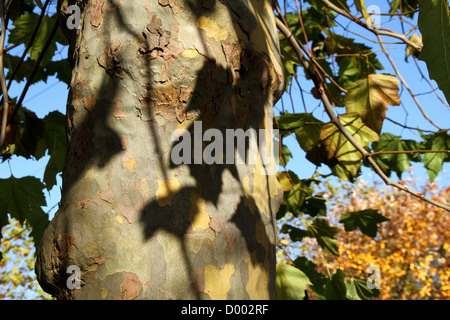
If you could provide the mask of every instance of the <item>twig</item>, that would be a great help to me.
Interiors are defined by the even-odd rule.
[[[335,114],[317,74],[314,69],[304,55],[301,45],[296,37],[292,33],[288,27],[280,20],[276,17],[276,23],[277,27],[289,41],[291,45],[305,69],[309,74],[317,90],[324,105],[325,110],[331,119],[331,123],[335,124],[341,132],[347,139],[362,155],[368,162],[374,170],[388,186],[393,186],[401,190],[411,194],[427,202],[444,209],[450,212],[450,206],[438,202],[424,196],[410,189],[405,186],[390,180],[377,164],[368,151],[362,147],[346,129],[339,120]]]
[[[18,71],[26,56],[26,55],[33,44],[38,31],[40,27],[42,21],[45,14],[46,8],[50,1],[51,0],[47,0],[43,6],[41,13],[33,32],[30,38],[30,40],[25,49],[16,67],[13,71],[9,80],[8,85],[8,89],[9,89],[11,85],[14,78]]]
[[[39,67],[42,60],[48,49],[59,26],[58,21],[55,21],[55,23],[49,37],[36,61],[33,69],[30,75],[27,80],[27,82],[16,105],[15,106],[10,118],[9,117],[8,124],[12,121],[12,120],[18,111],[21,106],[26,94]]]
[[[389,154],[405,154],[424,153],[450,153],[450,150],[398,150],[396,151],[381,151],[370,153],[370,155],[371,157],[376,155]]]
[[[1,126],[0,137],[0,148],[2,147],[5,141],[6,134],[7,120],[9,108],[9,103],[8,90],[6,85],[6,81],[4,71],[4,46],[6,34],[6,25],[4,13],[4,0],[0,0],[0,11],[1,27],[0,50],[0,78],[1,86],[3,97],[3,114]]]
[[[410,94],[419,109],[424,117],[433,125],[439,130],[441,130],[441,128],[430,119],[423,109],[421,105],[407,83],[406,82],[396,66],[394,62],[388,53],[383,44],[379,35],[376,36],[379,41],[380,46],[382,50],[391,64],[397,76],[403,85],[407,90]]]
[[[370,28],[366,23],[360,20],[346,11],[338,7],[332,3],[328,0],[321,0],[322,3],[329,8],[334,11],[352,21],[376,35],[384,35],[396,38],[409,45],[419,51],[423,50],[422,49],[422,45],[413,42],[408,39],[403,35],[397,33],[393,31],[386,29],[382,30]]]

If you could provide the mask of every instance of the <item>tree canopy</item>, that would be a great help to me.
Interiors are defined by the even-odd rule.
[[[401,178],[413,166],[424,166],[431,184],[444,174],[442,169],[450,160],[449,107],[450,97],[450,17],[448,0],[387,0],[374,2],[359,0],[279,0],[274,4],[275,21],[279,34],[281,56],[286,76],[285,93],[276,107],[275,129],[279,129],[280,156],[278,178],[284,190],[284,198],[277,215],[282,240],[294,242],[312,239],[315,244],[303,249],[339,257],[342,248],[355,255],[357,249],[345,247],[354,239],[340,235],[358,231],[368,237],[363,243],[377,242],[381,247],[380,229],[395,220],[400,228],[412,228],[406,217],[387,214],[376,201],[363,207],[347,206],[336,222],[336,209],[329,209],[327,195],[319,190],[333,177],[357,184],[365,169],[369,169],[387,185],[412,197],[426,208],[421,214],[428,215],[439,209],[439,217],[448,222],[449,201],[403,183]],[[30,88],[53,77],[69,86],[71,81],[71,66],[67,58],[59,59],[59,52],[67,50],[68,42],[61,29],[54,3],[49,0],[9,0],[0,2],[1,33],[0,78],[2,93],[0,109],[0,153],[2,170],[8,172],[8,163],[19,157],[36,160],[49,156],[42,179],[32,176],[16,178],[11,171],[10,177],[0,179],[0,229],[14,221],[30,227],[32,240],[37,245],[48,223],[48,214],[42,208],[47,205],[45,194],[57,185],[57,178],[63,169],[67,147],[64,114],[52,109],[42,118],[23,103]],[[304,299],[306,288],[314,288],[314,295],[323,299],[370,299],[380,293],[369,288],[362,272],[347,282],[348,273],[338,268],[327,277],[320,274],[320,260],[310,260],[305,251],[300,251],[294,261],[280,260],[277,270],[278,297],[285,299]],[[304,177],[303,167],[307,164],[318,169],[309,177]],[[398,205],[399,197],[386,197],[390,202],[382,205]],[[299,225],[288,223],[292,217],[305,222]],[[444,238],[440,244],[443,250],[449,250]],[[411,260],[412,268],[421,268],[420,263]],[[448,296],[448,292],[433,295],[438,298]],[[416,298],[427,298],[427,294],[419,294]],[[399,242],[403,235],[393,234]],[[4,234],[0,241],[10,241]],[[383,254],[381,249],[370,254]],[[437,221],[425,221],[431,225]]]

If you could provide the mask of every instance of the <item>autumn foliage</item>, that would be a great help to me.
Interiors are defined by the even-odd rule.
[[[377,236],[373,238],[363,234],[358,230],[351,232],[341,232],[336,235],[339,245],[339,257],[325,253],[321,256],[313,255],[311,260],[319,266],[318,271],[332,273],[339,269],[343,270],[347,277],[368,278],[367,269],[371,264],[380,267],[380,282],[381,286],[379,299],[450,299],[450,217],[446,211],[429,204],[409,194],[388,188],[381,189],[377,184],[370,186],[365,182],[359,182],[356,186],[344,185],[345,195],[329,192],[325,195],[328,199],[331,209],[328,215],[331,223],[336,223],[340,220],[343,213],[364,210],[370,208],[375,209],[389,220],[379,224]],[[445,189],[435,184],[428,183],[423,186],[421,191],[434,199],[443,203],[450,202],[450,188]],[[418,189],[417,180],[410,179],[404,182],[412,188]],[[316,250],[320,250],[316,244]]]

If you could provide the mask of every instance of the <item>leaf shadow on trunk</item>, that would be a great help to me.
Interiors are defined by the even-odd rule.
[[[232,264],[241,286],[245,292],[226,297],[238,299],[251,298],[245,288],[252,278],[251,272],[257,268],[270,275],[267,286],[271,296],[275,295],[275,246],[276,240],[275,211],[279,206],[282,197],[271,197],[267,188],[273,188],[267,174],[257,182],[252,168],[232,163],[206,165],[202,164],[175,165],[166,155],[166,147],[161,144],[171,132],[160,126],[157,117],[168,117],[168,109],[177,114],[169,125],[174,129],[177,123],[183,123],[190,114],[194,114],[203,125],[202,135],[209,128],[219,129],[223,137],[227,136],[227,129],[258,130],[266,116],[265,111],[273,83],[268,71],[271,66],[269,57],[253,48],[249,40],[249,33],[257,22],[242,20],[253,15],[246,6],[221,0],[221,4],[227,7],[237,34],[248,39],[242,39],[242,43],[249,43],[240,49],[240,45],[221,43],[226,59],[226,67],[218,63],[212,54],[206,57],[198,73],[194,76],[197,80],[189,99],[173,107],[168,100],[167,105],[157,106],[158,101],[152,100],[155,90],[152,60],[160,56],[158,52],[165,49],[141,46],[142,61],[148,61],[144,70],[149,75],[146,85],[147,97],[141,100],[141,118],[148,122],[149,137],[159,165],[158,186],[170,193],[141,206],[135,213],[141,227],[143,238],[148,242],[159,242],[154,239],[164,233],[174,236],[179,242],[184,273],[188,275],[191,294],[186,297],[197,299],[212,298],[205,293],[204,268],[211,265],[220,270],[227,264]],[[69,139],[77,139],[72,145],[78,149],[70,151],[77,157],[69,157],[64,170],[63,192],[67,194],[85,174],[89,168],[95,166],[103,168],[124,149],[124,142],[118,132],[108,124],[108,119],[117,109],[114,101],[121,88],[118,80],[128,76],[120,66],[119,44],[110,39],[102,43],[111,43],[97,62],[105,69],[104,80],[97,95],[82,91],[84,108],[90,113],[77,127],[81,128],[73,136],[68,132]],[[202,211],[206,211],[209,216],[208,230],[213,230],[216,241],[220,238],[226,248],[210,248],[215,254],[203,256],[192,250],[188,243],[196,233],[192,222],[199,218]],[[110,5],[115,12],[121,28],[138,39],[151,37],[156,34],[161,38],[170,37],[161,27],[140,33],[128,26],[123,19],[120,6]],[[68,258],[59,267],[62,271],[48,283],[40,281],[44,290],[51,293],[60,290],[65,292],[67,275],[64,271],[70,263]],[[210,16],[218,2],[214,1],[188,1],[192,13],[196,19]],[[171,194],[173,187],[168,181],[178,174],[188,173],[184,176],[194,183],[186,184]],[[257,183],[265,183],[267,196],[266,212],[261,211]],[[88,188],[78,196],[82,199],[86,199],[99,192]],[[59,254],[64,253],[72,240],[68,238],[60,244]],[[67,230],[58,230],[59,234],[70,233],[70,217],[66,217]],[[195,134],[194,126],[186,126],[191,137]],[[192,201],[194,196],[204,200],[205,206],[201,207],[201,201]],[[149,28],[154,28],[158,21],[156,15]],[[255,155],[249,154],[249,144],[244,149],[248,158]],[[102,200],[113,201],[108,194],[104,194]],[[54,228],[52,229],[57,248],[59,244]],[[145,297],[140,288],[135,297]],[[198,28],[200,37],[206,40],[206,35]],[[164,278],[164,274],[151,274],[155,277]],[[224,138],[223,151],[229,142]],[[165,273],[173,266],[165,265]],[[238,102],[230,101],[233,94]],[[111,104],[106,109],[101,103]],[[155,255],[155,260],[165,258]],[[209,44],[205,42],[203,47],[208,48]],[[70,96],[68,102],[73,101],[74,97]],[[176,147],[174,142],[168,149]],[[181,298],[175,295],[168,298]],[[231,112],[231,105],[236,109]],[[203,241],[211,241],[205,237]],[[56,295],[64,299],[62,294]]]
[[[275,227],[262,220],[263,212],[258,211],[258,207],[253,197],[245,194],[243,177],[237,168],[238,164],[228,163],[207,165],[203,162],[196,165],[194,154],[188,163],[178,166],[170,162],[170,170],[184,166],[189,170],[189,175],[195,179],[194,186],[184,187],[171,198],[171,205],[161,206],[160,201],[155,199],[142,210],[140,217],[145,238],[150,239],[162,231],[175,235],[180,240],[185,264],[191,277],[192,289],[197,299],[206,297],[200,293],[204,290],[204,268],[207,264],[218,265],[219,269],[223,268],[225,263],[233,263],[236,269],[250,267],[239,265],[242,261],[231,259],[217,263],[214,256],[197,258],[196,253],[188,248],[186,244],[188,239],[194,232],[193,223],[201,212],[200,202],[190,201],[192,194],[199,194],[206,203],[206,207],[216,209],[209,222],[209,228],[213,229],[217,237],[223,233],[229,246],[233,246],[233,241],[237,242],[233,248],[238,251],[240,238],[244,239],[250,265],[262,267],[269,259],[272,278],[268,280],[274,283],[275,267],[275,234],[269,235],[266,228]],[[206,58],[200,72],[196,75],[197,85],[192,91],[192,97],[185,107],[185,114],[179,122],[185,122],[185,115],[196,114],[196,121],[202,121],[202,136],[207,129],[219,130],[223,139],[222,150],[226,150],[229,143],[235,143],[227,140],[227,129],[259,130],[261,121],[263,121],[266,96],[254,96],[250,100],[247,96],[257,93],[263,77],[266,57],[255,51],[250,45],[239,52],[229,52],[227,69],[212,59],[213,54]],[[197,20],[203,16],[209,17],[215,8],[217,2],[209,1],[192,1],[188,3]],[[233,211],[229,214],[219,207],[219,197],[225,193],[234,193],[239,195],[239,199],[233,203]],[[221,1],[226,5],[235,23],[235,27],[244,27],[243,34],[247,33],[244,22],[227,1]],[[234,115],[230,117],[231,96],[237,93],[242,99],[242,104],[238,105]],[[223,180],[227,173],[239,184],[235,190],[224,190],[225,184]],[[270,221],[275,222],[275,215],[271,206],[278,207],[279,203],[274,205],[270,196],[268,195]],[[192,124],[186,128],[192,142],[198,133]],[[228,227],[216,227],[216,224],[233,224],[238,228],[229,234]],[[159,144],[154,125],[149,125],[154,143]],[[170,178],[166,168],[162,166],[165,182]],[[250,270],[246,270],[240,275],[248,281]],[[246,143],[244,154],[249,160],[249,144]],[[160,163],[165,163],[161,149],[158,155]],[[198,28],[200,38],[207,38]],[[239,10],[247,10],[245,6],[240,6]],[[244,16],[248,17],[251,12],[244,12]],[[213,217],[214,213],[222,217]],[[223,222],[221,218],[229,219]],[[204,43],[205,48],[210,44]],[[240,67],[239,71],[233,67]],[[171,149],[177,145],[173,143]],[[222,50],[227,50],[223,45]],[[268,177],[266,182],[269,187]],[[251,188],[257,188],[254,184]]]

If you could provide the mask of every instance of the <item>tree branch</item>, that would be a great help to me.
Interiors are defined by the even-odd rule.
[[[0,0],[0,11],[1,27],[0,50],[0,78],[1,86],[3,97],[3,114],[1,126],[0,137],[0,148],[3,146],[5,139],[6,134],[7,120],[9,108],[9,103],[8,90],[6,84],[6,80],[4,72],[4,46],[6,34],[6,25],[4,11],[4,0]]]
[[[376,35],[384,35],[392,37],[399,39],[403,42],[420,51],[422,50],[422,45],[413,42],[406,38],[406,36],[402,35],[390,30],[380,30],[371,28],[365,23],[346,11],[338,7],[332,3],[328,0],[321,0],[322,3],[330,9],[334,11],[352,21]]]
[[[450,206],[437,202],[418,193],[410,189],[405,186],[390,180],[377,164],[368,151],[362,147],[346,129],[339,120],[335,114],[328,98],[324,91],[323,86],[315,70],[310,63],[305,57],[302,50],[301,45],[296,37],[292,33],[289,28],[280,19],[276,18],[276,27],[282,32],[289,42],[296,53],[298,58],[313,81],[316,88],[324,105],[325,110],[331,119],[331,123],[335,124],[341,132],[347,139],[367,160],[375,172],[379,175],[386,185],[393,186],[401,190],[411,194],[427,202],[444,209],[450,212]],[[324,2],[327,0],[321,0]]]

